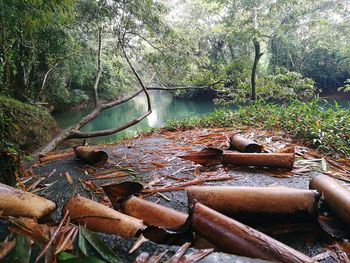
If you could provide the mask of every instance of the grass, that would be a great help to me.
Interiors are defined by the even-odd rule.
[[[262,127],[268,130],[281,130],[286,132],[293,138],[298,139],[303,141],[305,145],[312,147],[336,158],[345,157],[350,158],[350,108],[340,108],[337,104],[333,106],[321,99],[315,99],[309,102],[294,101],[283,105],[258,101],[246,106],[243,106],[234,111],[230,110],[218,110],[210,114],[204,116],[169,122],[165,128],[169,130],[188,129],[199,127],[235,127],[243,125],[247,125],[253,127]]]

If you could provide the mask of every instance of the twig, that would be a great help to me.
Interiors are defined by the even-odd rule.
[[[69,214],[69,213],[68,209],[65,214],[51,238],[44,248],[38,256],[35,261],[35,263],[37,263],[40,259],[40,258],[44,256],[44,255],[47,251],[56,238],[64,222],[67,218]]]

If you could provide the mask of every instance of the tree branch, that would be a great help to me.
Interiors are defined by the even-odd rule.
[[[97,74],[94,82],[93,89],[94,99],[94,103],[95,107],[98,107],[99,103],[98,90],[98,86],[100,78],[102,73],[101,60],[101,31],[102,31],[101,27],[99,27],[98,36],[98,50],[97,67]]]

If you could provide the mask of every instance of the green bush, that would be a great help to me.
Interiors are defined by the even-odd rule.
[[[268,130],[283,130],[291,136],[296,139],[302,140],[307,146],[313,147],[321,151],[334,157],[350,157],[350,108],[342,108],[337,105],[333,106],[325,101],[319,99],[315,99],[309,102],[303,102],[296,100],[286,104],[281,105],[276,103],[270,103],[262,101],[258,101],[247,106],[241,106],[237,111],[227,110],[219,110],[200,118],[192,118],[180,121],[171,122],[165,127],[170,130],[183,129],[188,129],[196,127],[238,127],[242,125],[248,125],[254,127],[262,127]]]
[[[0,145],[2,149],[7,145],[12,145],[12,147],[28,152],[34,151],[36,149],[45,141],[51,137],[56,128],[54,120],[46,110],[41,107],[26,104],[10,98],[0,96]]]

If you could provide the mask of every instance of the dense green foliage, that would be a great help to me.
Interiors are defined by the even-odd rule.
[[[7,97],[0,96],[0,149],[9,148],[16,148],[28,152],[30,152],[36,149],[44,142],[50,138],[55,130],[55,123],[53,119],[47,111],[41,107],[29,105]]]
[[[223,0],[165,0],[161,1],[143,0],[121,1],[71,0],[57,1],[0,1],[0,92],[23,101],[46,102],[60,110],[69,105],[87,103],[92,97],[91,87],[96,75],[97,40],[98,30],[102,29],[102,62],[103,72],[99,87],[100,96],[105,99],[122,95],[135,89],[135,81],[121,55],[120,45],[126,47],[137,69],[145,81],[155,72],[154,84],[168,86],[209,86],[217,90],[218,101],[243,101],[250,97],[252,65],[254,54],[253,39],[259,41],[263,55],[258,66],[257,85],[258,97],[268,100],[286,100],[297,97],[305,99],[310,98],[316,91],[308,77],[315,82],[318,89],[330,92],[336,91],[350,76],[349,4],[345,1],[331,1],[325,0],[311,1],[289,0],[274,1],[246,0],[231,1]],[[196,89],[175,94],[185,97],[203,96],[216,94]]]
[[[305,102],[295,101],[283,105],[258,101],[247,106],[243,106],[234,111],[230,110],[219,110],[211,114],[201,117],[171,122],[167,124],[166,128],[171,130],[192,128],[199,127],[238,127],[244,125],[255,127],[262,127],[268,130],[282,130],[286,132],[295,139],[300,139],[307,145],[315,148],[327,154],[337,157],[342,156],[350,157],[350,108],[340,108],[337,104],[333,106],[324,101],[315,98],[312,102]]]

